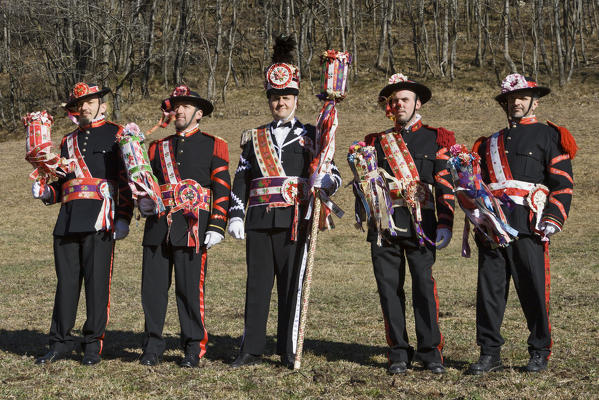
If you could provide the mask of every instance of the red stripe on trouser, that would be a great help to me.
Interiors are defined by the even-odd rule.
[[[106,312],[107,315],[106,324],[104,331],[99,341],[100,347],[99,354],[102,354],[103,346],[103,340],[105,335],[105,331],[109,321],[110,313],[110,302],[111,286],[112,272],[114,255],[115,241],[113,241],[111,253],[110,266],[109,274],[108,291],[108,300]]]
[[[391,347],[392,348],[395,344],[392,340],[390,334],[390,330],[388,321],[385,314],[383,309],[383,314],[384,324],[385,328],[386,340],[390,348]],[[390,353],[391,352],[387,352],[387,358],[389,363],[391,362]]]
[[[549,319],[550,301],[550,289],[551,285],[550,270],[549,245],[549,242],[544,242],[544,259],[545,281],[545,303],[547,316],[548,330],[551,337],[551,324]],[[551,349],[553,344],[553,339],[551,339],[549,349]],[[547,359],[551,356],[551,350],[547,356]]]
[[[437,347],[438,350],[441,358],[441,362],[443,363],[443,358],[442,351],[444,344],[444,338],[440,330],[439,321],[439,303],[437,289],[436,282],[434,278],[431,273],[431,278],[433,282],[435,304],[436,308],[436,318],[437,326],[439,330],[440,340],[439,344]]]
[[[200,350],[199,357],[201,358],[206,352],[206,345],[208,340],[208,336],[207,331],[205,325],[205,312],[204,291],[205,271],[207,256],[207,252],[205,248],[202,249],[201,264],[201,269],[199,285],[199,291],[200,311],[202,327],[204,332],[203,338],[200,342]]]

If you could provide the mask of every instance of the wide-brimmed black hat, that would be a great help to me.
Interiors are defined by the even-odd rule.
[[[414,81],[410,80],[402,74],[398,73],[390,77],[387,85],[379,92],[379,102],[384,101],[386,102],[389,97],[396,91],[401,90],[409,90],[416,93],[422,105],[429,101],[432,96],[432,93],[430,89],[424,85]]]
[[[201,97],[197,92],[191,90],[188,86],[184,85],[180,85],[175,88],[171,94],[170,97],[164,100],[161,107],[163,111],[168,112],[172,111],[172,106],[175,101],[187,101],[195,105],[203,111],[203,116],[207,116],[213,112],[214,107],[210,101]]]
[[[551,88],[540,86],[532,78],[517,74],[510,74],[501,82],[501,93],[495,97],[495,100],[500,103],[506,103],[508,94],[526,91],[531,91],[539,97],[543,97],[551,92]]]
[[[65,103],[64,108],[68,110],[72,110],[76,105],[80,101],[88,98],[95,97],[102,97],[111,92],[110,88],[102,88],[95,83],[91,83],[79,82],[73,88],[69,96],[67,103]]]

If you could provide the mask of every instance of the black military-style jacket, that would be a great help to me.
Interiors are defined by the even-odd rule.
[[[418,171],[421,182],[433,185],[434,191],[436,215],[435,210],[427,209],[422,209],[422,227],[425,233],[431,240],[436,240],[436,228],[446,228],[451,230],[453,226],[454,208],[455,198],[453,194],[452,180],[447,165],[449,147],[455,143],[454,133],[441,128],[432,128],[417,122],[411,127],[400,132],[409,150]],[[395,207],[393,215],[394,223],[399,230],[398,237],[408,237],[417,238],[410,210],[406,207]],[[365,139],[366,144],[376,148],[378,166],[384,169],[392,176],[394,175],[380,143],[380,137],[386,132],[381,132],[367,135]],[[371,242],[377,242],[377,231],[369,225],[367,240]]]
[[[250,184],[252,180],[263,176],[257,161],[251,136],[247,130],[242,136],[241,146],[242,151],[235,175],[231,197],[231,203],[229,211],[230,218],[236,217],[245,218],[246,230],[255,230],[277,228],[291,229],[293,224],[294,206],[272,208],[268,209],[266,205],[248,207],[246,216],[246,208],[249,200]],[[314,150],[315,127],[311,125],[303,125],[296,119],[281,148],[281,163],[286,175],[309,179],[309,165],[315,155]],[[337,168],[333,165],[332,172],[335,184],[334,193],[341,184],[341,178]],[[305,214],[305,203],[300,206],[300,217]],[[272,139],[276,146],[276,141],[271,131]],[[271,124],[265,127],[270,130]]]
[[[109,121],[102,120],[85,127],[80,127],[76,130],[78,146],[82,156],[91,174],[95,178],[106,179],[113,182],[117,193],[115,196],[116,206],[114,222],[119,218],[123,219],[129,223],[132,216],[133,204],[125,167],[119,146],[115,137],[122,127]],[[62,204],[54,230],[54,236],[64,236],[79,233],[87,233],[96,231],[94,226],[102,206],[102,201],[93,199],[77,199]],[[73,172],[49,185],[51,192],[51,198],[44,203],[53,204],[62,201],[62,185],[69,180],[76,178]],[[61,144],[61,157],[69,158],[65,134]]]
[[[513,179],[547,186],[550,192],[543,213],[541,220],[549,221],[555,224],[561,229],[568,215],[571,202],[573,185],[573,177],[571,161],[570,157],[561,145],[561,135],[557,126],[553,127],[537,122],[535,118],[533,123],[514,124],[504,130],[502,135],[507,159]],[[532,226],[534,222],[534,217],[526,205],[515,205],[502,207],[509,224],[521,234],[532,234]],[[476,141],[473,150],[478,153],[481,158],[481,168],[482,178],[485,183],[491,182],[487,165],[488,157],[487,153],[490,137],[482,137]]]
[[[199,244],[203,244],[206,231],[213,231],[224,235],[227,221],[227,212],[229,205],[230,184],[228,147],[224,140],[200,131],[199,128],[191,131],[184,136],[176,134],[151,143],[148,152],[153,172],[161,185],[168,183],[160,158],[159,149],[163,142],[171,142],[174,153],[173,157],[178,169],[181,179],[192,179],[202,186],[212,191],[211,207],[210,212],[199,210]],[[168,232],[169,242],[175,246],[188,246],[188,234],[189,228],[188,221],[181,210],[172,214],[172,223],[169,234],[166,214],[159,217],[155,215],[146,219],[143,241],[142,245],[156,246],[166,241]],[[167,213],[171,209],[167,206]]]

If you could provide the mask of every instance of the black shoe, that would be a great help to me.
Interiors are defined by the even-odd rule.
[[[503,368],[500,357],[499,355],[481,355],[477,363],[471,364],[467,372],[472,375],[482,375],[483,373],[497,371]]]
[[[198,366],[199,364],[200,358],[198,354],[194,353],[186,353],[184,358],[180,361],[179,366],[183,368],[193,368]]]
[[[36,359],[35,364],[39,365],[43,365],[52,363],[57,360],[62,358],[67,354],[65,353],[59,352],[55,350],[50,350],[44,355]]]
[[[88,366],[92,366],[97,364],[101,362],[101,356],[97,353],[85,353],[81,362],[82,365]]]
[[[398,362],[393,362],[388,368],[388,373],[393,374],[404,374],[407,372],[408,364],[406,361],[396,361]]]
[[[531,356],[527,366],[524,368],[526,372],[539,372],[543,371],[547,369],[548,361],[547,357],[545,357],[539,353],[534,352]]]
[[[141,357],[139,361],[141,365],[150,366],[155,366],[160,363],[159,362],[159,356],[155,353],[146,353],[144,352]]]
[[[285,353],[287,354],[282,354],[280,357],[282,365],[286,368],[290,369],[294,369],[295,359],[295,354],[289,354]]]
[[[425,364],[425,368],[434,374],[443,374],[446,372],[445,368],[443,364],[438,362],[433,362]]]
[[[234,361],[230,364],[231,368],[240,368],[238,367],[253,365],[259,363],[261,360],[261,356],[249,354],[250,353],[241,352]]]

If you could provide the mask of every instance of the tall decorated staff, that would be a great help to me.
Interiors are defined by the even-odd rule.
[[[165,212],[165,207],[162,200],[160,186],[156,177],[153,173],[147,151],[143,144],[145,136],[138,126],[134,123],[129,123],[124,128],[117,136],[117,141],[119,145],[123,159],[127,172],[128,179],[132,194],[133,199],[136,200],[141,197],[148,197],[155,203],[155,214],[159,214]]]
[[[39,183],[37,187],[38,195],[41,196],[48,184],[52,181],[64,176],[71,171],[72,160],[61,157],[52,152],[51,129],[53,122],[53,117],[45,111],[29,113],[22,118],[24,124],[26,136],[26,154],[25,159],[35,168],[29,177]]]
[[[518,232],[509,225],[501,205],[511,205],[510,197],[504,196],[500,199],[496,198],[481,177],[480,158],[478,154],[470,152],[465,145],[455,144],[449,149],[451,157],[448,161],[448,166],[453,178],[454,191],[460,206],[465,214],[465,219],[462,248],[462,256],[470,258],[470,248],[468,242],[469,231],[471,222],[479,233],[493,246],[505,247],[517,237]]]
[[[338,52],[334,50],[328,50],[321,55],[322,73],[321,77],[322,91],[318,96],[324,103],[317,121],[315,143],[316,155],[310,165],[310,172],[312,177],[322,174],[330,174],[333,168],[332,163],[335,150],[335,133],[338,125],[336,104],[344,99],[347,93],[347,79],[349,75],[349,68],[352,58],[348,52]],[[303,295],[301,305],[300,322],[296,355],[293,368],[300,369],[309,301],[315,252],[316,248],[318,229],[330,229],[333,225],[330,213],[334,213],[340,218],[344,213],[331,201],[324,191],[313,187],[312,225],[307,257],[307,264],[303,281]],[[325,207],[320,207],[322,202]]]

